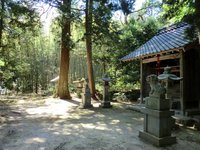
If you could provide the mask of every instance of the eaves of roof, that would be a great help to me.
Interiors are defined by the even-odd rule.
[[[185,30],[191,26],[186,23],[178,23],[180,24],[173,25],[167,28],[164,28],[159,31],[156,35],[140,47],[129,54],[120,59],[122,61],[126,61],[143,57],[150,55],[152,55],[162,53],[166,51],[173,51],[173,50],[182,48],[186,45],[192,42],[194,42],[185,37]]]

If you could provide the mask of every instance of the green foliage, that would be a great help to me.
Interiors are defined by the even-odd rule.
[[[41,90],[48,90],[51,94],[55,88],[50,84],[50,80],[58,75],[60,53],[61,35],[61,28],[62,22],[61,15],[52,22],[50,35],[45,35],[41,30],[39,21],[37,22],[38,17],[32,6],[32,1],[28,1],[22,0],[18,1],[12,0],[6,1],[6,10],[1,10],[1,17],[3,18],[4,28],[2,28],[2,34],[0,54],[0,81],[3,81],[7,88],[13,89],[13,81],[22,92],[38,92]],[[132,19],[124,25],[112,19],[115,10],[116,9],[114,1],[108,0],[101,1],[99,0],[94,0],[93,23],[92,38],[94,73],[97,82],[101,81],[101,78],[105,72],[112,78],[111,86],[111,90],[124,91],[129,91],[133,89],[138,89],[140,85],[139,80],[139,61],[125,62],[121,62],[120,59],[143,44],[155,34],[160,26],[159,20],[146,16],[141,20]],[[78,78],[87,77],[86,56],[84,19],[85,20],[82,10],[77,10],[77,6],[73,5],[73,11],[70,16],[65,12],[65,8],[61,7],[60,1],[44,0],[47,3],[59,9],[61,13],[66,17],[71,17],[72,20],[70,40],[71,51],[70,66],[70,83]],[[127,7],[127,14],[133,11],[132,7],[133,1],[125,1],[130,3]],[[97,85],[97,90],[102,93],[102,86],[99,82]],[[73,92],[75,88],[70,84],[70,90]],[[24,3],[17,3],[23,1]]]
[[[33,3],[29,1],[25,0],[21,0],[17,1],[13,0],[2,0],[0,6],[1,4],[0,11],[1,22],[1,26],[0,30],[5,30],[3,31],[7,32],[7,35],[14,36],[18,36],[21,32],[21,30],[29,30],[33,31],[34,27],[39,26],[40,24],[39,20],[39,16],[35,9],[33,7]]]
[[[153,18],[148,18],[143,20],[137,21],[135,19],[131,19],[125,26],[120,26],[119,23],[112,20],[112,8],[114,9],[114,7],[107,7],[107,5],[100,3],[95,3],[98,4],[95,9],[96,11],[94,15],[93,30],[93,61],[96,63],[101,65],[103,72],[108,74],[113,80],[112,85],[113,89],[121,90],[124,89],[134,89],[138,85],[139,77],[139,62],[136,61],[132,63],[124,63],[119,61],[122,57],[128,54],[132,51],[136,49],[143,44],[153,36],[154,36],[160,26],[160,22]],[[94,68],[94,71],[100,70],[98,68]]]
[[[18,0],[20,1],[12,0],[2,0],[0,4],[0,58],[1,62],[0,69],[2,73],[0,77],[0,80],[7,88],[12,89],[13,87],[13,82],[17,82],[18,77],[20,76],[24,76],[28,69],[27,67],[28,63],[22,60],[24,56],[22,55],[23,53],[20,48],[22,48],[20,39],[21,39],[25,40],[24,33],[28,32],[32,34],[33,35],[36,30],[33,30],[40,26],[39,19],[39,17],[37,13],[33,7],[33,3],[29,1],[25,0]]]
[[[118,6],[119,4],[118,9],[122,9],[121,10],[125,16],[126,16],[133,12],[134,8],[135,0],[119,0],[118,4],[119,2]]]
[[[140,66],[138,61],[128,62],[120,62],[119,60],[124,56],[136,49],[147,41],[153,36],[154,36],[157,31],[158,30],[160,25],[156,20],[152,18],[149,18],[145,21],[140,21],[130,20],[130,21],[127,25],[122,27],[120,30],[119,34],[116,34],[114,39],[110,39],[108,36],[107,39],[105,39],[109,41],[109,43],[107,46],[106,43],[101,43],[101,46],[102,50],[95,53],[95,59],[99,61],[99,63],[103,63],[105,66],[107,74],[109,74],[113,80],[112,87],[113,89],[122,90],[129,90],[133,89],[138,88],[139,74],[140,74],[139,70],[139,66]]]
[[[113,94],[113,98],[111,98],[115,101],[128,101],[128,99],[126,95],[125,94],[125,93],[120,92],[118,93]]]
[[[7,88],[12,89],[13,87],[13,82],[15,82],[20,91],[25,92],[39,92],[39,90],[43,90],[48,89],[48,85],[50,80],[57,75],[58,65],[58,56],[59,54],[54,44],[53,36],[49,34],[49,37],[41,36],[37,35],[37,36],[33,33],[27,31],[22,34],[16,39],[7,39],[10,46],[3,49],[6,53],[1,56],[4,61],[4,66],[0,66],[3,73],[1,79],[4,83]],[[38,27],[38,31],[40,30]]]
[[[142,5],[142,7],[139,12],[138,10],[137,13],[133,14],[133,16],[138,16],[136,17],[137,19],[138,20],[144,20],[144,19],[149,17],[153,17],[157,19],[160,19],[158,18],[160,14],[162,11],[162,4],[160,0],[146,0]]]
[[[192,29],[188,31],[190,37],[197,36],[193,33],[197,32],[194,30],[197,29],[199,33],[200,29],[200,8],[200,1],[198,0],[178,0],[174,1],[170,0],[164,0],[163,11],[164,9],[162,16],[167,19],[171,23],[175,23],[180,22],[182,21],[187,22],[192,25],[191,28]]]
[[[0,67],[5,65],[5,62],[0,59]]]
[[[163,16],[168,19],[172,19],[170,20],[172,23],[176,22],[181,22],[185,15],[188,15],[194,12],[194,9],[192,9],[189,7],[188,6],[188,2],[190,1],[173,1],[173,2],[169,0],[165,0],[167,1],[164,1],[163,9],[164,11]]]
[[[121,90],[125,89],[127,90],[134,89],[139,87],[139,62],[126,63],[120,62],[120,59],[143,44],[153,36],[157,31],[160,25],[156,19],[152,18],[144,19],[139,21],[132,19],[125,26],[121,26],[119,22],[114,21],[112,17],[113,15],[113,11],[116,11],[115,3],[111,1],[107,0],[103,1],[95,0],[94,2],[93,21],[92,25],[93,57],[94,69],[96,75],[96,79],[100,78],[105,73],[109,74],[109,76],[113,79],[112,84],[113,89]],[[85,77],[86,73],[86,64],[85,60],[86,56],[86,49],[84,41],[85,39],[84,32],[85,34],[84,22],[74,22],[72,26],[72,34],[71,38],[73,42],[72,53],[70,68],[70,74],[71,80],[75,80],[79,78]],[[125,1],[129,3],[129,9],[134,5],[134,1]],[[58,29],[54,30],[54,34]],[[133,9],[128,12],[132,12]],[[84,15],[82,19],[84,21]]]

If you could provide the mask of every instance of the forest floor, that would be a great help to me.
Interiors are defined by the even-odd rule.
[[[0,96],[0,150],[200,150],[200,136],[199,132],[181,127],[173,132],[172,134],[177,137],[177,143],[171,146],[160,148],[154,146],[142,140],[138,137],[139,131],[143,129],[143,114],[126,109],[127,103],[112,103],[113,107],[114,108],[108,109],[99,108],[99,103],[95,102],[94,105],[95,107],[91,109],[78,109],[80,99],[66,100],[55,99],[50,97],[34,97],[28,96],[6,97]]]

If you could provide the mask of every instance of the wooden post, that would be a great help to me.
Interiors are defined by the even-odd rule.
[[[184,88],[185,90],[184,86],[184,79],[185,81],[184,72],[184,52],[182,49],[180,52],[180,60],[179,58],[180,66],[180,77],[183,77],[183,80],[181,81],[180,82],[180,105],[181,109],[180,107],[181,111],[181,114],[184,115],[185,113],[185,100],[184,100],[185,98],[184,93],[185,92]]]
[[[144,81],[143,70],[143,62],[141,58],[140,63],[140,85],[141,83],[140,92],[140,104],[144,103],[143,102],[143,98],[144,94],[143,96],[144,91],[143,93],[144,89],[144,84],[143,86]]]

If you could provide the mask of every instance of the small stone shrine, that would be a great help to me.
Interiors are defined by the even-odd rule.
[[[82,92],[83,92],[82,95],[82,102],[79,108],[85,109],[90,108],[92,108],[93,107],[91,103],[91,97],[90,90],[88,84],[88,79],[85,79]]]
[[[101,107],[104,108],[111,108],[112,106],[110,102],[109,95],[109,82],[112,80],[106,75],[104,75],[103,79],[102,77],[103,83],[103,100],[101,104]]]
[[[167,79],[170,75],[172,78],[172,76],[167,73],[169,72],[164,72],[163,74],[158,77],[157,75],[151,75],[147,76],[146,81],[150,84],[151,90],[148,97],[145,100],[145,107],[141,110],[144,114],[145,115],[144,120],[144,131],[140,131],[139,133],[139,137],[150,142],[151,143],[157,146],[163,146],[170,145],[176,143],[176,137],[172,137],[171,134],[171,128],[173,124],[172,117],[171,117],[174,113],[174,111],[170,111],[170,99],[165,99],[166,90],[165,86],[159,82],[159,78],[161,80]],[[174,78],[178,80],[179,79],[174,77],[176,76],[173,76]]]
[[[76,89],[76,93],[79,98],[81,98],[81,94],[83,90],[83,86],[85,79],[78,79],[77,81],[73,81],[74,84],[75,82]]]

